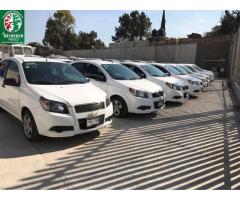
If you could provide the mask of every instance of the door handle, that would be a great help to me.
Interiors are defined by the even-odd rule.
[[[0,85],[4,88],[5,88],[5,85],[4,84]]]

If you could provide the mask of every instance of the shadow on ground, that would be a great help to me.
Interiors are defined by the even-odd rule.
[[[85,145],[78,145],[64,156],[58,158],[41,170],[35,171],[34,175],[19,180],[18,184],[6,189],[117,189],[240,189],[240,139],[239,135],[240,131],[240,112],[236,111],[234,106],[229,106],[225,90],[221,90],[221,97],[219,93],[216,96],[222,105],[222,109],[218,109],[207,111],[208,107],[203,104],[199,112],[189,114],[187,108],[180,110],[176,107],[177,111],[181,114],[174,115],[175,109],[169,118],[163,115],[154,116],[141,116],[132,115],[127,119],[116,119],[112,128],[102,132],[100,137],[94,137]],[[35,146],[44,145],[49,146],[52,140],[45,140]],[[55,139],[51,146],[57,146],[58,141]],[[218,85],[218,89],[221,89],[221,85]]]

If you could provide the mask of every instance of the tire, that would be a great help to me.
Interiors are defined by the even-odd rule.
[[[27,111],[24,111],[22,117],[23,131],[26,138],[31,141],[36,141],[41,139],[42,137],[43,136],[39,135],[35,121],[30,111],[29,110],[25,110]]]
[[[119,118],[123,118],[127,117],[128,113],[128,110],[126,102],[120,97],[114,97],[110,100],[112,100],[113,106],[113,114],[114,116]]]

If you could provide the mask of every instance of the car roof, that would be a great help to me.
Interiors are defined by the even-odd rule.
[[[146,64],[144,65],[149,64],[150,64],[152,63],[144,62],[139,62],[129,61],[120,62],[123,64],[128,64],[141,65]]]
[[[86,60],[80,60],[72,62],[73,63],[79,63],[84,62],[89,63],[102,65],[103,64],[120,64],[118,62],[114,62],[105,60],[91,59],[92,60],[88,59],[84,59]]]
[[[64,62],[58,60],[45,58],[40,56],[16,56],[14,57],[9,57],[5,59],[8,60],[6,59],[11,60],[13,60],[17,61],[21,63],[26,62],[51,62],[49,61],[53,62],[57,62],[62,63]]]

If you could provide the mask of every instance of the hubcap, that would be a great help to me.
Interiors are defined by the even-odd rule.
[[[113,111],[115,116],[120,116],[122,107],[122,103],[120,101],[116,100],[114,100],[113,103]]]
[[[23,123],[24,132],[27,138],[31,138],[32,134],[32,123],[30,117],[26,114],[25,116],[24,114]]]

